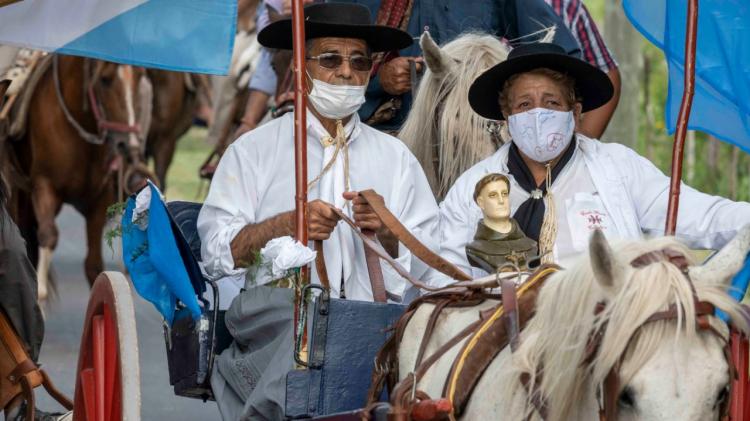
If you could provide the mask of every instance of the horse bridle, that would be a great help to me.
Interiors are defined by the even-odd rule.
[[[721,419],[726,419],[729,409],[729,401],[732,393],[732,384],[737,374],[730,355],[730,344],[728,339],[710,324],[709,317],[714,315],[715,309],[711,303],[699,300],[693,283],[688,272],[688,262],[683,253],[668,248],[643,254],[631,261],[630,265],[635,268],[642,268],[653,263],[666,261],[674,265],[683,273],[691,288],[695,305],[695,312],[696,324],[700,330],[712,332],[724,345],[723,350],[728,366],[730,377],[727,398],[722,404],[720,409]],[[656,312],[650,316],[634,330],[617,362],[609,371],[602,384],[597,386],[596,397],[599,409],[599,421],[616,421],[618,416],[618,403],[620,391],[620,379],[619,372],[623,361],[633,339],[643,327],[653,322],[675,320],[684,317],[684,309],[672,303],[667,310]],[[585,356],[581,365],[586,366],[590,365],[597,355],[607,328],[606,320],[598,328],[594,328],[589,335]],[[529,377],[528,372],[521,376],[521,382],[531,395],[530,401],[542,419],[546,419],[548,412],[547,403],[536,388],[530,391],[528,385]],[[595,305],[594,314],[598,316],[603,313],[606,308],[606,302],[600,302]]]
[[[87,84],[86,90],[87,98],[92,109],[97,126],[97,134],[91,133],[81,126],[81,124],[74,117],[65,103],[60,84],[58,56],[54,54],[53,59],[53,75],[55,91],[58,103],[66,119],[77,132],[79,136],[89,143],[100,145],[104,144],[108,134],[112,132],[126,134],[134,133],[142,140],[141,126],[138,123],[132,124],[111,121],[106,118],[104,111],[95,93],[94,88],[97,78],[93,78]]]

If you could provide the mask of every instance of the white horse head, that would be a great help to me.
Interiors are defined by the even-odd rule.
[[[472,165],[494,152],[499,145],[499,136],[488,132],[489,121],[473,112],[468,102],[468,91],[474,79],[490,67],[506,59],[509,49],[497,38],[488,34],[467,33],[439,48],[426,32],[420,40],[427,68],[418,88],[411,111],[400,132],[399,136],[412,151],[424,169],[434,193],[439,197],[443,197],[458,177]],[[437,148],[437,163],[435,159],[435,148]]]
[[[615,364],[622,361],[619,371],[618,420],[716,420],[730,381],[728,363],[723,353],[724,342],[710,331],[697,329],[691,280],[698,298],[727,313],[736,327],[747,332],[747,325],[740,306],[726,292],[730,277],[739,270],[750,247],[750,226],[744,228],[719,254],[703,266],[689,266],[689,280],[679,268],[665,259],[637,268],[630,264],[635,258],[650,252],[667,249],[674,250],[689,257],[689,251],[672,237],[617,244],[612,251],[600,232],[591,237],[590,256],[582,256],[576,264],[551,276],[542,288],[537,303],[535,315],[522,334],[520,347],[515,355],[505,350],[491,363],[478,383],[462,417],[466,419],[519,420],[531,415],[533,419],[540,419],[526,389],[519,380],[521,372],[531,374],[531,390],[538,390],[547,403],[548,421],[598,419],[597,389]],[[476,318],[464,308],[445,315],[439,329],[445,331],[428,346],[426,356],[451,337]],[[451,362],[439,361],[418,386],[432,396],[439,396]],[[596,354],[589,364],[583,363],[591,333],[606,321],[607,327]],[[643,324],[652,314],[668,309],[671,304],[683,309],[683,317]],[[401,347],[399,356],[401,376],[413,370],[412,343]],[[728,328],[718,319],[711,315],[710,322],[723,337],[728,337]],[[408,326],[404,338],[422,337]],[[443,357],[449,361],[457,354],[460,344]],[[597,317],[593,311],[600,301],[607,304]],[[417,312],[414,327],[425,324]],[[535,376],[543,366],[543,376]]]

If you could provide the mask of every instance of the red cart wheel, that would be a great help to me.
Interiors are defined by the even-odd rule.
[[[104,272],[98,276],[92,288],[88,304],[79,354],[74,403],[74,421],[140,421],[140,377],[138,361],[138,348],[136,326],[130,284],[122,274],[117,272]]]

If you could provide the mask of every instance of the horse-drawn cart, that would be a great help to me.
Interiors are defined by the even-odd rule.
[[[528,322],[543,281],[555,270],[546,266],[528,278],[521,288],[499,277],[476,283],[465,283],[421,301],[441,310],[427,313],[421,330],[409,325],[409,319],[399,323],[404,312],[415,318],[421,308],[382,302],[361,302],[332,298],[324,287],[308,284],[305,267],[299,272],[294,311],[294,358],[296,366],[286,377],[285,415],[289,419],[347,420],[368,417],[372,419],[444,419],[455,416],[456,404],[470,400],[472,390],[493,393],[481,377],[503,355],[518,351],[517,330]],[[79,357],[74,404],[76,420],[136,420],[141,418],[137,336],[130,284],[123,274],[104,271],[94,283],[87,311]],[[215,399],[210,380],[217,356],[233,342],[224,322],[225,312],[221,310],[217,284],[205,279],[200,269],[200,240],[195,226],[200,205],[186,202],[166,203],[170,230],[191,288],[189,292],[200,306],[197,316],[185,302],[175,301],[173,322],[165,325],[164,334],[170,381],[176,395],[205,400]],[[747,341],[734,331],[726,349],[731,352],[730,369],[731,400],[717,399],[716,405],[728,405],[731,420],[743,420],[750,416]],[[684,276],[676,282],[693,290],[684,306],[690,307],[696,326],[709,330],[707,318],[714,315],[714,304],[698,296],[708,290],[698,275],[708,271],[687,265],[660,249],[657,257],[674,263]],[[305,112],[295,115],[297,241],[307,245],[305,206],[307,202]],[[296,110],[305,110],[303,1],[293,0]],[[586,336],[584,362],[593,366],[608,330],[617,332],[615,324],[599,323],[598,316],[611,311],[600,301],[583,315],[592,327],[579,334]],[[595,400],[606,419],[614,419],[610,408],[625,399],[618,389],[620,363],[624,361],[629,338],[615,365],[607,369]],[[443,335],[442,342],[427,351],[427,344],[442,310],[464,306],[479,307],[470,321]],[[460,281],[469,278],[416,243],[394,224],[390,230],[402,232],[400,239],[419,258]],[[413,371],[394,377],[399,360],[394,357],[394,342],[388,341],[392,334],[416,341]],[[450,373],[441,392],[431,394],[421,389],[420,380],[445,355],[451,358]],[[545,419],[547,396],[538,396],[536,387],[542,384],[539,365],[520,380],[535,412]],[[633,329],[627,331],[631,339],[646,324],[679,320],[682,314],[673,303],[668,310],[653,311]],[[695,20],[697,0],[692,0],[688,38],[688,75],[694,55]],[[359,234],[372,258],[388,260],[388,255],[364,234]],[[655,253],[647,252],[628,262],[634,268],[649,264]],[[667,233],[674,233],[677,202],[671,200]],[[726,337],[721,329],[712,329],[707,333],[718,346]],[[380,389],[388,380],[392,384],[390,402],[375,403],[388,395]],[[395,263],[394,268],[417,287],[425,287]],[[601,238],[591,243],[607,256],[612,256]],[[680,170],[673,173],[674,199],[679,193]],[[539,300],[541,318],[555,316],[544,308],[551,303]],[[737,241],[750,247],[750,232],[744,232]],[[674,163],[681,163],[680,142],[676,141]],[[481,362],[478,366],[465,367],[468,360]],[[510,345],[508,350],[496,346],[499,341]],[[389,219],[387,213],[379,215],[384,222]],[[677,136],[684,138],[684,124]],[[492,350],[477,354],[476,349]],[[590,286],[602,280],[589,280]],[[211,300],[204,298],[208,289]],[[552,364],[543,367],[552,370]]]

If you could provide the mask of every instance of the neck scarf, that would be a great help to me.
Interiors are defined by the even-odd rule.
[[[535,183],[534,178],[530,170],[524,161],[516,145],[513,142],[510,147],[508,158],[508,167],[509,171],[521,188],[530,194],[529,198],[519,206],[513,217],[518,223],[522,231],[530,238],[538,242],[540,235],[546,207],[543,199],[547,192],[546,183],[544,180],[539,186]],[[551,170],[551,179],[548,184],[552,184],[562,170],[573,156],[577,142],[573,140],[565,151],[560,159]]]

